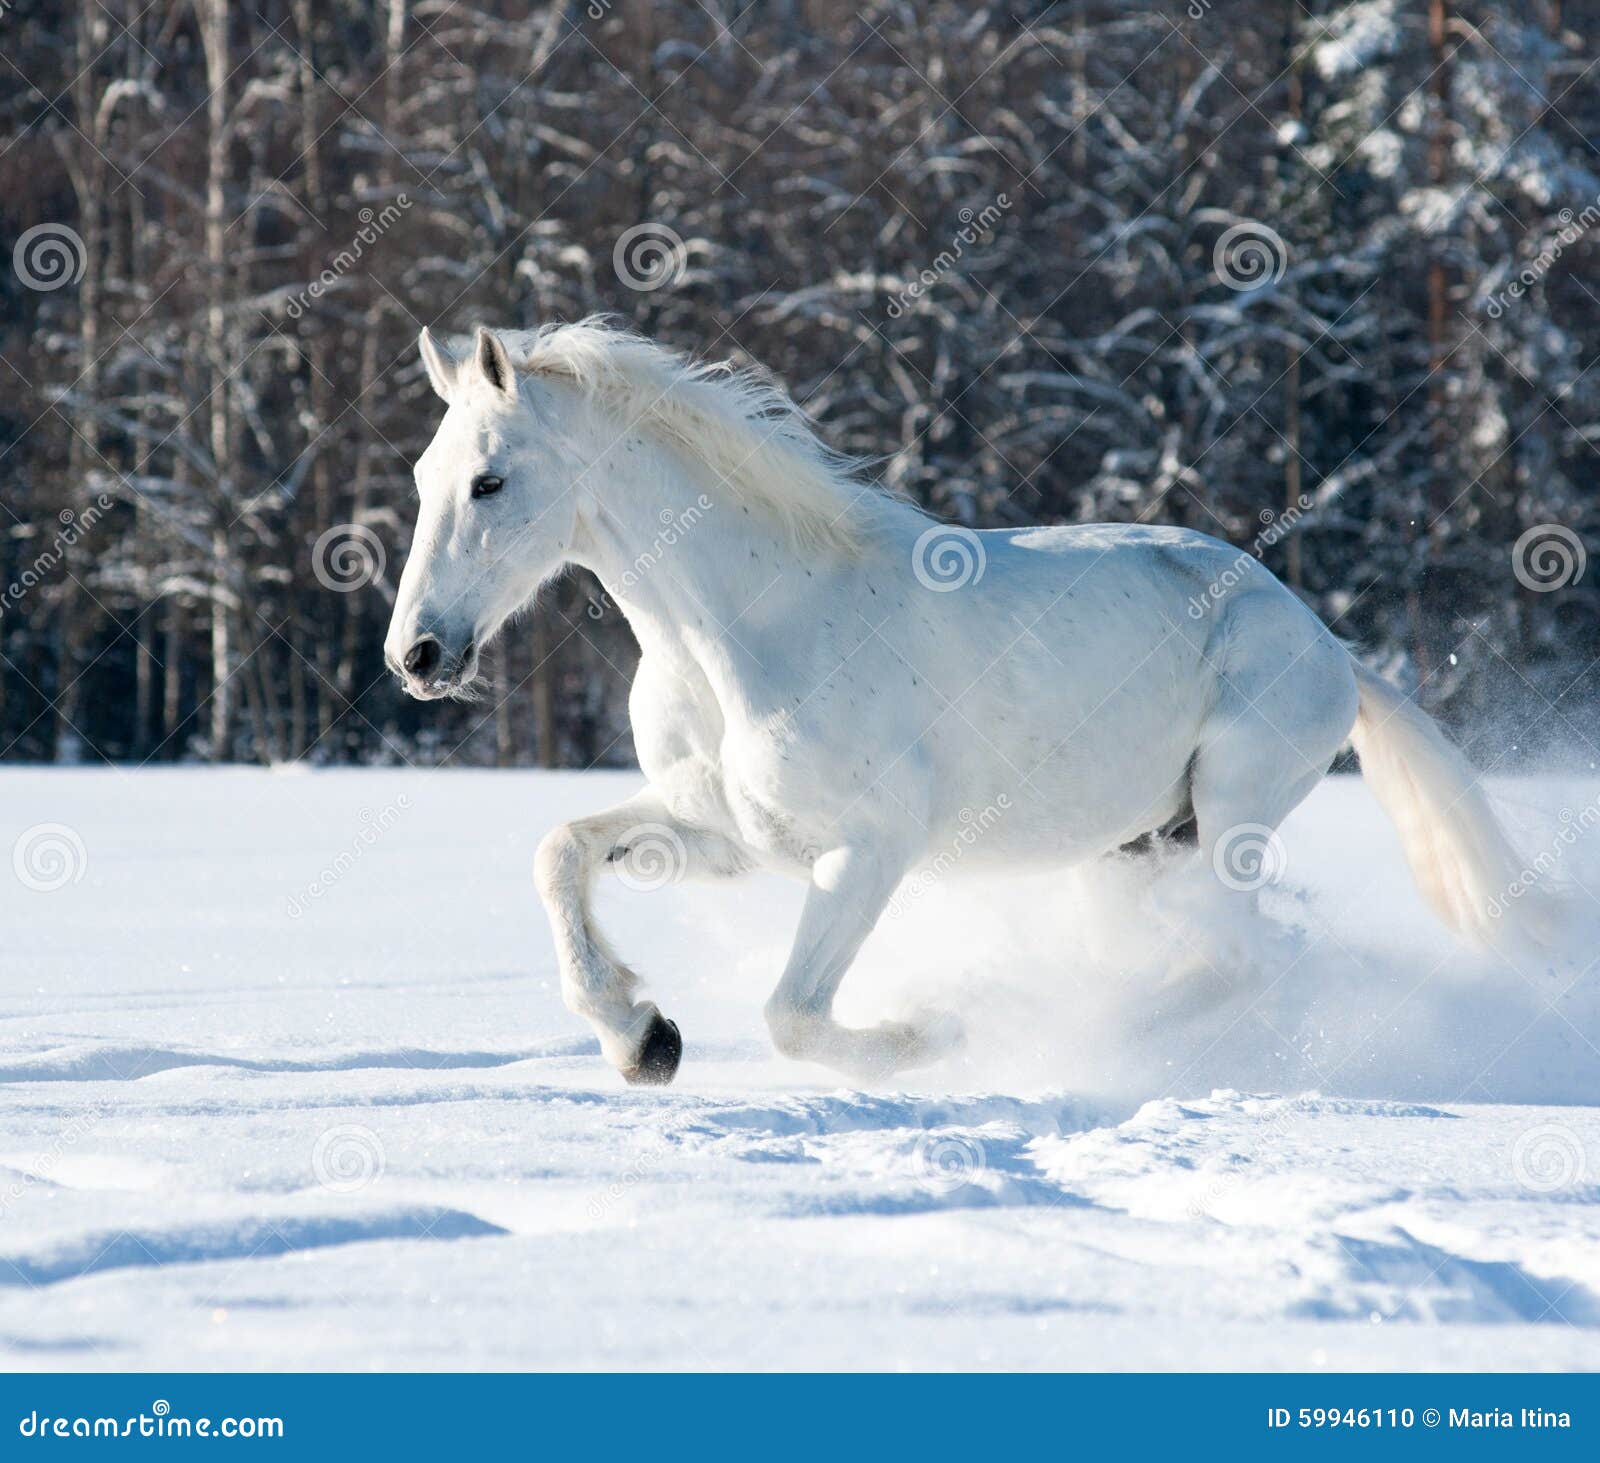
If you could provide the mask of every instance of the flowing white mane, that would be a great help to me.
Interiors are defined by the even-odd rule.
[[[711,471],[739,497],[776,517],[796,544],[855,557],[861,553],[869,526],[894,500],[859,477],[859,463],[831,449],[821,440],[805,413],[780,386],[754,370],[737,368],[728,362],[702,362],[594,316],[573,324],[552,324],[533,331],[497,332],[519,372],[567,378],[625,420],[653,429]]]

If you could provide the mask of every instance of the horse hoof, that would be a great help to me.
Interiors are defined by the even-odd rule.
[[[682,1038],[676,1023],[661,1015],[658,1010],[652,1021],[641,1048],[638,1060],[632,1067],[623,1070],[622,1074],[629,1085],[644,1085],[663,1086],[670,1084],[676,1074],[682,1055]]]

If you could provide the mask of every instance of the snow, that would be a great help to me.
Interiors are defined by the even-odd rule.
[[[1332,81],[1370,67],[1393,54],[1405,30],[1394,0],[1359,0],[1334,16],[1329,27],[1318,27],[1322,36],[1310,49],[1318,72],[1325,81]]]
[[[1357,779],[1332,779],[1283,828],[1288,870],[1248,929],[1209,916],[1188,882],[1123,864],[1002,884],[941,882],[875,933],[841,998],[848,1019],[953,1005],[969,1026],[968,1052],[899,1086],[864,1092],[771,1054],[759,1018],[798,909],[800,890],[776,881],[603,893],[600,917],[687,1037],[680,1081],[665,1092],[626,1089],[559,1001],[547,931],[529,881],[533,847],[550,823],[604,806],[637,785],[630,775],[479,772],[12,769],[0,773],[0,976],[0,1352],[10,1368],[997,1367],[1037,1368],[1566,1368],[1592,1365],[1600,1300],[1600,1024],[1592,977],[1506,967],[1453,946],[1412,893],[1393,836]],[[1594,802],[1592,781],[1503,785],[1533,854],[1559,814]],[[70,862],[37,891],[4,870],[3,853],[48,823]],[[1559,847],[1561,873],[1600,888],[1587,838]]]

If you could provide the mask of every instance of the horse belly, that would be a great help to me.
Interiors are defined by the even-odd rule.
[[[969,712],[981,735],[957,721],[944,757],[946,795],[940,798],[936,844],[981,823],[984,835],[972,845],[972,866],[1000,863],[1069,863],[1096,856],[1174,819],[1187,808],[1189,768],[1215,679],[1206,666],[1182,644],[1140,636],[1058,656],[1040,650],[1028,655],[1011,654],[984,705]]]

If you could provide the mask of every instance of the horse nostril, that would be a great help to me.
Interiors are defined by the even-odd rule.
[[[430,638],[424,638],[415,643],[407,652],[403,661],[404,669],[412,675],[420,679],[427,679],[438,667],[442,657],[441,647],[437,640]]]

